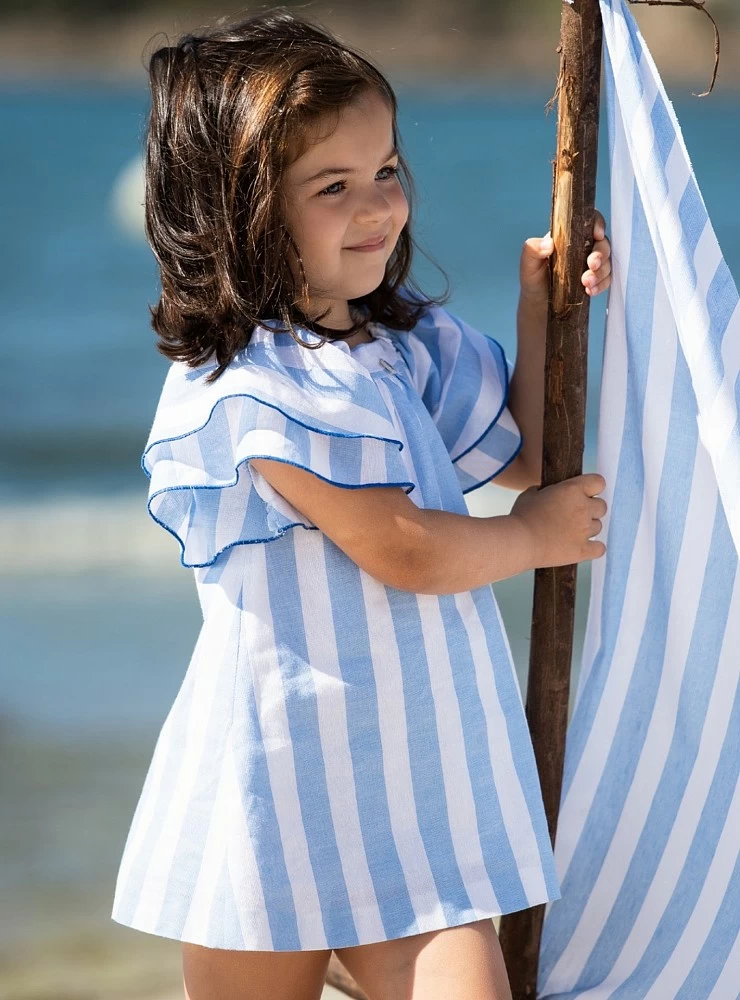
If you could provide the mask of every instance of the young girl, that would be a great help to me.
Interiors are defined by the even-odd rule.
[[[161,730],[123,853],[111,916],[123,925],[183,941],[184,987],[188,1000],[316,1000],[320,995],[332,949],[372,1000],[501,1000],[511,995],[491,917],[559,898],[533,754],[506,635],[490,583],[535,568],[599,558],[604,479],[591,473],[539,490],[548,257],[553,241],[528,240],[522,255],[517,367],[512,379],[501,345],[412,289],[410,215],[392,89],[376,68],[319,27],[277,8],[155,52],[149,63],[153,101],[147,141],[146,231],[161,269],[162,295],[152,315],[161,353],[172,359],[142,462],[150,478],[149,512],[179,540],[182,565],[194,569],[204,620],[184,681]],[[522,493],[508,516],[470,517],[463,496],[493,478]],[[609,246],[600,214],[584,283],[596,292],[609,284]]]

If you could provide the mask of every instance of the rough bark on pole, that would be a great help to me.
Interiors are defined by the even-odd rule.
[[[543,487],[581,474],[584,449],[589,299],[580,281],[592,243],[598,139],[602,25],[598,0],[564,0],[562,7],[560,46],[561,62],[557,88],[558,106],[557,152],[555,157],[551,230],[555,245],[550,274],[551,288],[547,334],[542,483]],[[554,843],[561,791],[572,656],[577,565],[535,570],[529,674],[526,709],[541,783],[550,836]],[[542,923],[545,909],[543,904],[502,917],[500,938],[509,974],[514,1000],[535,997]]]

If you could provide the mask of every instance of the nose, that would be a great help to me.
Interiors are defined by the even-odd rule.
[[[382,191],[376,189],[371,193],[367,199],[363,199],[361,204],[356,213],[356,220],[358,224],[381,223],[389,219],[392,214],[392,206],[390,201]]]

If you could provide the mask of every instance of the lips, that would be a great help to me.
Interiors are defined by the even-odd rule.
[[[363,242],[363,243],[348,247],[348,249],[362,249],[379,248],[385,241],[387,234],[375,237]]]

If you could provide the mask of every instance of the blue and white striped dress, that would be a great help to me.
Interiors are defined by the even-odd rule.
[[[112,913],[114,921],[154,934],[217,948],[273,951],[339,948],[412,935],[529,907],[559,897],[537,774],[507,637],[491,587],[442,596],[414,594],[384,585],[358,567],[330,539],[272,489],[247,460],[258,456],[287,461],[343,488],[401,486],[418,506],[467,514],[463,494],[497,475],[519,452],[522,438],[506,405],[510,368],[500,345],[439,307],[432,307],[408,334],[371,324],[374,341],[351,347],[337,341],[309,351],[266,321],[215,384],[203,381],[216,364],[170,366],[142,462],[150,478],[149,513],[180,541],[182,565],[193,568],[205,619],[187,673],[159,736],[123,852]],[[316,333],[300,329],[307,342],[319,342]]]

